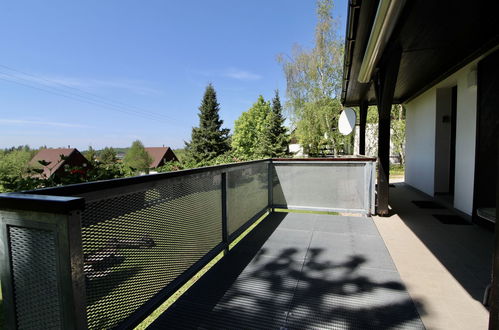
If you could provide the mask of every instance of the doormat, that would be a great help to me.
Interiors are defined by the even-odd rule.
[[[444,209],[444,207],[439,204],[432,201],[412,201],[413,204],[420,208],[431,209]]]
[[[389,184],[389,187],[394,188],[395,188],[397,187],[393,184]]]
[[[472,224],[461,217],[456,215],[442,214],[433,214],[433,218],[434,217],[440,222],[444,224],[457,225],[470,225]]]

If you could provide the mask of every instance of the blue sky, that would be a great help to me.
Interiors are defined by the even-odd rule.
[[[59,147],[70,145],[84,150],[90,145],[97,149],[106,146],[125,147],[138,138],[147,146],[162,146],[183,147],[183,141],[190,139],[191,128],[198,125],[198,108],[206,85],[211,82],[216,89],[225,127],[232,128],[235,120],[254,103],[260,94],[269,100],[277,87],[285,97],[286,82],[282,69],[276,59],[277,54],[289,54],[295,43],[312,48],[316,21],[314,0],[290,0],[130,1],[126,0],[56,1],[19,1],[0,3],[0,124],[0,148],[21,145]],[[347,0],[337,1],[332,15],[340,19],[340,33],[344,34]]]

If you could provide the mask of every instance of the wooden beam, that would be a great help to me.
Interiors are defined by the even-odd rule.
[[[374,88],[376,96],[379,116],[378,131],[378,165],[377,188],[378,208],[377,213],[382,216],[387,216],[389,212],[388,208],[389,194],[389,174],[390,138],[390,117],[393,100],[401,56],[401,48],[397,47],[391,49],[387,54],[380,66],[374,80]]]
[[[365,135],[367,118],[368,104],[367,100],[365,100],[360,103],[359,110],[359,154],[361,155],[365,155],[365,144],[366,140]]]

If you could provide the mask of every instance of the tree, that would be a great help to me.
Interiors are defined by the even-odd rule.
[[[133,170],[132,171],[136,173],[144,171],[148,173],[150,165],[152,161],[151,157],[145,149],[141,141],[137,140],[132,143],[132,145],[126,154],[123,161],[126,166]]]
[[[229,129],[222,128],[223,121],[219,116],[219,103],[218,103],[215,90],[210,83],[206,88],[200,108],[199,119],[200,119],[199,126],[192,129],[191,140],[188,144],[186,141],[186,155],[187,161],[193,161],[197,163],[203,161],[210,160],[224,153],[229,150],[229,146],[228,139]]]
[[[272,103],[271,111],[268,113],[265,121],[263,134],[259,142],[260,149],[257,153],[265,157],[282,157],[288,153],[289,143],[289,138],[287,134],[287,130],[284,124],[285,119],[282,114],[282,107],[279,96],[278,90],[276,90]]]
[[[339,99],[326,98],[313,102],[308,102],[304,104],[301,113],[301,120],[296,123],[296,133],[300,142],[304,147],[306,152],[313,155],[327,153],[346,153],[351,143],[351,137],[340,134],[337,128],[337,125],[342,107]]]
[[[400,162],[403,166],[405,163],[405,135],[406,129],[405,114],[405,110],[401,104],[392,106],[391,113],[391,140],[394,150],[398,155],[400,159]]]
[[[232,147],[237,154],[245,157],[254,158],[263,157],[261,143],[266,130],[268,114],[271,112],[270,102],[268,102],[260,95],[258,99],[248,111],[242,113],[240,117],[235,121],[234,130],[231,143]]]
[[[14,147],[4,150],[0,150],[0,192],[32,189],[29,180],[30,171],[34,168],[28,163],[34,155],[35,151],[26,146],[21,146],[19,147]],[[34,187],[36,187],[36,183],[33,183]]]
[[[89,146],[88,150],[83,153],[83,154],[88,161],[91,163],[89,164],[95,164],[96,155],[96,151],[91,147],[93,146]]]
[[[111,164],[115,163],[117,159],[117,155],[115,150],[111,147],[106,147],[101,151],[100,156],[100,162],[106,164]]]
[[[318,0],[317,5],[318,22],[316,27],[314,48],[308,51],[298,46],[294,47],[291,57],[286,60],[282,55],[277,59],[282,63],[287,82],[288,106],[293,124],[297,129],[296,135],[303,146],[307,149],[318,152],[324,149],[330,149],[335,153],[345,151],[353,138],[340,136],[337,132],[337,120],[342,109],[339,101],[342,79],[343,57],[344,48],[343,42],[336,33],[338,24],[331,14],[333,0]],[[326,106],[335,106],[331,109]]]

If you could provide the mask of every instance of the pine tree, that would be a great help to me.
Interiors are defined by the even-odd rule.
[[[115,163],[117,159],[117,155],[115,150],[111,147],[106,147],[101,151],[100,156],[100,162],[104,164],[113,164]]]
[[[210,160],[228,151],[229,147],[228,139],[229,129],[221,128],[223,121],[219,116],[219,102],[218,104],[215,90],[211,83],[207,87],[200,107],[199,120],[200,118],[199,127],[192,128],[191,142],[186,143],[186,154],[188,161],[193,161],[197,163]]]
[[[96,155],[96,151],[94,150],[92,146],[89,146],[88,150],[84,152],[84,157],[91,163],[89,164],[94,164],[95,162]]]
[[[264,129],[260,138],[259,139],[259,148],[257,152],[260,157],[280,157],[285,156],[288,152],[289,139],[287,134],[287,130],[284,124],[285,119],[282,115],[282,106],[280,100],[278,90],[275,91],[275,96],[272,101],[272,106],[265,120]]]
[[[272,157],[279,157],[283,156],[287,154],[289,150],[289,138],[287,134],[287,130],[284,124],[285,119],[282,114],[282,107],[280,99],[278,90],[275,91],[275,96],[272,101],[272,110],[270,118],[270,125],[273,150]]]

